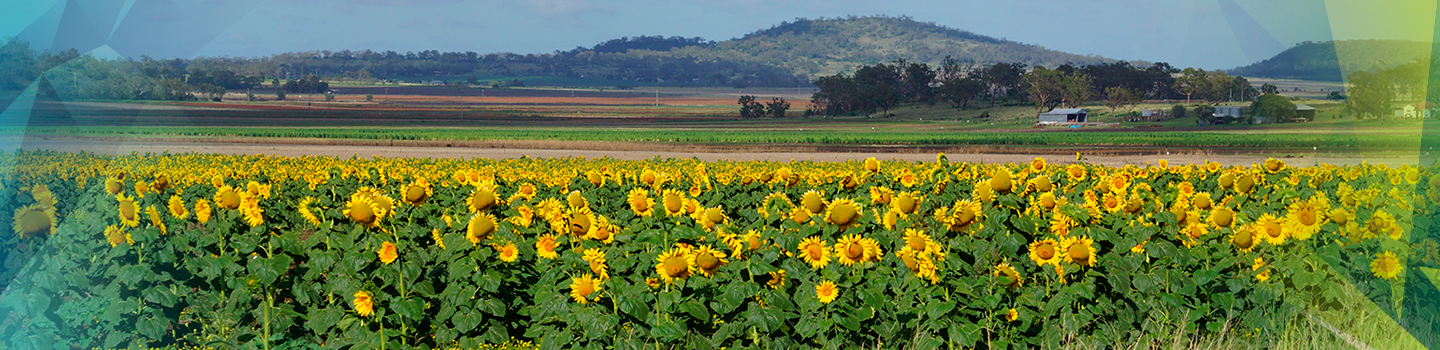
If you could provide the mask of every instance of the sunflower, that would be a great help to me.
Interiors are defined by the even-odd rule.
[[[1005,319],[1009,322],[1013,322],[1017,320],[1019,316],[1018,311],[1014,308],[1010,308],[1006,313]]]
[[[219,207],[225,209],[235,209],[239,207],[241,203],[240,192],[227,185],[219,188],[213,198],[214,203]]]
[[[1038,173],[1043,172],[1047,169],[1048,165],[1046,160],[1040,157],[1035,157],[1029,164],[1029,169],[1031,172]]]
[[[859,204],[849,199],[843,198],[830,202],[825,211],[825,221],[838,226],[843,230],[857,223],[862,211]]]
[[[802,240],[797,249],[801,254],[803,260],[815,269],[820,269],[825,267],[830,261],[830,248],[826,246],[825,241],[816,236],[812,236]]]
[[[1048,175],[1039,175],[1027,181],[1027,188],[1040,192],[1051,192],[1054,188],[1054,184]]]
[[[489,238],[496,230],[496,217],[487,213],[477,213],[472,215],[467,224],[466,233],[466,238],[476,245],[480,244],[482,240]]]
[[[259,207],[258,198],[248,193],[241,193],[241,206],[238,208],[245,222],[251,227],[255,227],[264,224],[263,213],[263,209]]]
[[[662,201],[663,207],[667,216],[675,216],[684,214],[686,201],[683,195],[677,191],[669,189],[665,189],[661,191],[662,195]]]
[[[593,186],[600,187],[604,186],[605,182],[605,178],[603,174],[596,170],[592,170],[585,173],[585,177]]]
[[[987,203],[994,201],[996,193],[990,184],[991,180],[987,179],[978,182],[973,185],[972,193],[972,198]]]
[[[510,197],[507,201],[511,201],[512,202],[518,199],[522,199],[525,201],[530,201],[536,194],[536,188],[534,184],[526,182],[518,186],[515,194]]]
[[[1378,278],[1390,280],[1395,280],[1402,271],[1404,267],[1401,262],[1395,254],[1388,250],[1376,255],[1376,257],[1370,264],[1372,273]]]
[[[146,208],[146,213],[150,220],[152,227],[158,228],[161,233],[164,234],[168,233],[167,227],[161,219],[158,211],[153,205]]]
[[[713,231],[717,224],[727,223],[729,219],[724,213],[722,206],[718,206],[714,207],[708,208],[698,213],[701,220],[696,220],[708,231]]]
[[[1197,192],[1191,199],[1191,207],[1202,210],[1209,210],[1213,204],[1213,200],[1208,192]]]
[[[693,267],[701,274],[707,277],[713,277],[720,267],[728,263],[727,256],[725,253],[715,250],[707,246],[701,245],[690,254],[689,263]]]
[[[656,259],[657,263],[655,267],[657,274],[659,274],[666,284],[673,284],[676,279],[684,279],[694,274],[696,267],[690,263],[690,249],[683,247],[678,247],[660,254]]]
[[[873,157],[869,157],[864,160],[864,165],[865,169],[871,173],[879,173],[880,163],[877,159]]]
[[[636,216],[647,217],[652,216],[654,212],[655,200],[649,197],[649,191],[643,188],[637,187],[628,192],[627,201],[631,209]]]
[[[949,231],[956,232],[968,229],[972,232],[976,230],[983,229],[983,213],[980,204],[969,200],[957,200],[950,209],[949,215],[942,220],[946,225]]]
[[[167,209],[168,209],[171,216],[177,219],[183,220],[189,216],[189,211],[186,207],[182,199],[177,195],[172,195],[168,201]]]
[[[1232,234],[1230,241],[1235,248],[1241,252],[1249,252],[1256,246],[1257,238],[1255,234],[1257,229],[1256,225],[1247,225],[1235,230]]]
[[[917,192],[914,191],[910,192],[899,192],[890,203],[892,207],[898,210],[903,214],[912,214],[916,212],[920,203],[925,199]]]
[[[1222,207],[1216,209],[1211,212],[1206,221],[1211,225],[1217,228],[1230,227],[1234,224],[1234,217],[1235,213],[1230,209]]]
[[[918,252],[907,245],[895,254],[901,259],[904,264],[917,278],[929,280],[933,284],[938,282],[938,266],[935,264],[934,257],[941,255],[928,252]]]
[[[211,207],[209,201],[204,198],[198,198],[194,206],[195,215],[197,220],[201,223],[207,223],[211,216],[212,212]]]
[[[880,186],[874,186],[869,188],[869,192],[872,204],[890,204],[895,192],[888,188]]]
[[[1073,263],[1084,266],[1093,267],[1096,259],[1096,250],[1093,245],[1093,240],[1086,236],[1067,238],[1063,244],[1065,253],[1064,258]]]
[[[1047,264],[1057,264],[1061,261],[1061,257],[1058,253],[1060,246],[1053,238],[1047,238],[1032,242],[1029,246],[1029,258],[1039,266],[1043,266]]]
[[[1243,174],[1237,177],[1234,187],[1236,191],[1243,194],[1251,193],[1257,183],[1253,175],[1246,173],[1248,174]]]
[[[836,257],[839,263],[846,266],[851,266],[858,263],[873,261],[878,261],[879,257],[878,250],[879,252],[878,244],[872,239],[861,238],[857,233],[840,238],[834,247]]]
[[[566,202],[570,210],[589,209],[589,205],[588,201],[577,189],[568,193],[566,197]]]
[[[134,242],[130,234],[125,232],[121,228],[114,225],[108,225],[105,230],[105,235],[107,240],[113,248],[122,243],[134,244]]]
[[[123,226],[128,227],[136,227],[139,223],[139,219],[138,215],[140,210],[135,202],[133,197],[128,197],[122,194],[118,194],[116,195],[118,214]]]
[[[357,193],[351,195],[350,199],[346,204],[347,209],[343,210],[342,214],[347,217],[352,221],[366,228],[376,228],[385,214],[382,208],[375,204],[369,197]]]
[[[589,264],[591,271],[602,280],[609,280],[608,267],[605,250],[598,248],[590,248],[583,251],[582,260]]]
[[[499,199],[496,195],[493,187],[487,184],[477,184],[471,194],[466,198],[466,205],[471,213],[480,212],[499,205]]]
[[[108,194],[113,195],[117,195],[121,193],[124,189],[124,184],[123,180],[111,177],[105,180],[105,187]]]
[[[1008,169],[1002,167],[998,167],[992,171],[990,181],[990,189],[997,193],[1008,193],[1013,191],[1013,176]]]
[[[803,194],[800,206],[810,214],[818,214],[825,210],[827,204],[823,197],[825,193],[812,190],[810,190]]]
[[[503,245],[495,245],[491,247],[496,251],[498,259],[506,263],[514,263],[518,258],[518,250],[514,243],[507,243]]]
[[[879,214],[880,219],[882,224],[886,230],[893,230],[899,222],[907,217],[907,215],[900,212],[892,207],[883,214]]]
[[[920,180],[910,169],[902,169],[901,173],[897,177],[896,181],[907,188],[909,188],[919,184]]]
[[[1389,235],[1393,238],[1398,240],[1401,236],[1402,231],[1397,230],[1394,217],[1386,211],[1380,210],[1376,210],[1366,222],[1365,227],[1366,231],[1364,237],[1369,238],[1384,234]]]
[[[906,228],[904,235],[904,240],[905,246],[901,249],[906,249],[917,254],[923,254],[935,257],[940,261],[945,261],[945,256],[940,251],[940,245],[936,242],[927,234],[920,230]]]
[[[1106,192],[1103,197],[1101,204],[1105,211],[1112,213],[1116,213],[1125,209],[1126,205],[1126,200],[1123,194],[1117,195],[1113,192]]]
[[[357,314],[362,317],[366,317],[372,315],[374,310],[374,304],[371,295],[364,291],[357,291],[354,295],[353,303]]]
[[[766,282],[766,286],[775,290],[780,290],[785,286],[787,278],[787,273],[784,269],[780,269],[780,270],[768,272],[767,274],[769,278]]]
[[[316,216],[310,208],[315,199],[313,196],[307,196],[301,200],[297,207],[297,210],[302,217],[309,223],[317,227],[322,224],[321,220]]]
[[[32,187],[31,192],[32,198],[34,199],[35,203],[45,207],[54,207],[57,202],[54,197],[53,191],[52,193],[45,184],[37,184]]]
[[[536,239],[535,247],[538,257],[546,259],[554,259],[558,257],[556,250],[558,246],[555,235],[553,234],[545,234]]]
[[[1118,172],[1112,174],[1107,177],[1104,184],[1106,185],[1111,193],[1126,193],[1126,192],[1131,184],[1131,177],[1128,173],[1122,172]]]
[[[591,234],[587,238],[599,241],[605,244],[611,244],[614,240],[614,234],[620,228],[608,222],[610,221],[603,216],[596,216],[596,222],[594,226],[595,227]]]
[[[397,247],[392,242],[386,241],[381,246],[377,252],[378,257],[381,262],[387,265],[395,261],[398,257]]]
[[[514,224],[521,227],[529,227],[533,222],[535,214],[534,210],[528,205],[521,205],[515,209],[518,215],[507,219]]]
[[[1057,211],[1052,214],[1049,228],[1049,232],[1063,239],[1068,236],[1070,229],[1079,226],[1079,222],[1071,218],[1065,214]]]
[[[833,302],[838,297],[839,291],[834,282],[827,280],[816,286],[816,296],[819,301],[826,304]]]
[[[1181,230],[1181,234],[1185,237],[1184,244],[1188,247],[1193,247],[1199,244],[1199,240],[1201,237],[1209,232],[1209,228],[1206,223],[1189,223]]]
[[[601,286],[602,280],[594,277],[590,274],[586,274],[573,278],[570,287],[571,290],[569,294],[577,303],[584,304],[594,301],[598,301],[600,297],[599,293],[602,288]],[[593,293],[594,297],[590,298]]]
[[[1233,173],[1227,173],[1223,174],[1217,179],[1217,183],[1221,189],[1228,189],[1232,187],[1235,183],[1237,178]]]
[[[761,205],[757,208],[757,212],[765,219],[769,219],[772,213],[781,214],[785,213],[786,208],[794,207],[784,192],[773,192],[765,197],[761,202]]]
[[[797,206],[792,211],[789,216],[790,219],[798,224],[804,223],[810,219],[812,215],[810,212],[803,207]]]
[[[1320,226],[1326,221],[1325,214],[1318,206],[1315,199],[1292,202],[1287,208],[1288,213],[1284,220],[1285,231],[1297,240],[1305,240],[1309,238],[1320,230]]]
[[[1271,214],[1267,213],[1261,215],[1253,224],[1257,232],[1261,233],[1261,237],[1269,244],[1274,245],[1282,245],[1286,240],[1287,234],[1280,222]]]
[[[419,177],[412,183],[406,186],[403,191],[403,202],[413,205],[420,205],[427,199],[433,196],[433,190],[431,184],[424,177]]]
[[[14,232],[23,238],[45,234],[54,234],[56,230],[55,208],[51,207],[47,207],[36,204],[31,204],[16,210],[13,217],[13,226]]]
[[[749,230],[742,238],[746,245],[746,249],[750,251],[754,251],[758,250],[762,247],[765,242],[761,235],[761,233],[755,230]]]
[[[445,250],[446,248],[444,241],[444,236],[439,229],[432,229],[431,235],[434,242],[436,246],[438,246],[441,250]]]
[[[1267,172],[1272,173],[1276,173],[1284,169],[1286,165],[1282,160],[1272,158],[1268,158],[1263,162],[1263,167]]]
[[[1086,180],[1088,176],[1087,171],[1083,165],[1077,164],[1072,164],[1066,167],[1066,174],[1071,183],[1074,183]]]
[[[1000,264],[996,265],[993,275],[999,278],[1000,285],[1011,288],[1020,288],[1023,284],[1023,279],[1019,274],[1008,262],[1002,261]]]

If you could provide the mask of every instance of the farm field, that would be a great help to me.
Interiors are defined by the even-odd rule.
[[[1065,165],[1040,159],[1002,164],[953,162],[944,154],[922,161],[791,162],[548,158],[474,159],[352,158],[193,154],[104,155],[25,150],[0,156],[16,170],[0,190],[1,230],[13,230],[0,247],[8,262],[0,276],[16,278],[0,295],[0,312],[17,321],[0,324],[0,337],[10,347],[106,348],[139,347],[294,348],[469,348],[516,341],[544,348],[809,348],[914,346],[924,348],[1140,347],[1303,348],[1435,346],[1437,290],[1431,279],[1440,259],[1434,226],[1440,194],[1440,171],[1432,166],[1302,166],[1275,159],[1245,164],[1198,163],[1102,166],[1081,159]]]

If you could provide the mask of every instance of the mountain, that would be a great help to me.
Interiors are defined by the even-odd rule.
[[[669,49],[667,53],[704,59],[724,59],[759,63],[786,68],[795,74],[812,78],[851,70],[860,65],[868,65],[902,59],[938,67],[946,56],[979,64],[1020,62],[1029,65],[1058,66],[1067,62],[1083,65],[1115,61],[1104,57],[1079,55],[1047,49],[1040,46],[1009,41],[942,26],[933,23],[916,21],[909,17],[870,16],[866,17],[799,19],[711,45],[696,45]]]
[[[1358,70],[1370,70],[1378,67],[1389,68],[1430,54],[1433,43],[1393,40],[1341,40],[1320,42],[1302,42],[1268,59],[1245,66],[1229,69],[1229,74],[1250,77],[1275,78],[1326,81],[1341,81],[1343,76]]]

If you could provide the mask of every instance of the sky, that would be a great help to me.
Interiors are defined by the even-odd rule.
[[[104,57],[135,57],[256,56],[308,50],[449,51],[544,53],[589,46],[622,36],[663,35],[725,40],[798,18],[882,15],[911,17],[917,20],[1062,51],[1117,59],[1167,62],[1180,67],[1227,69],[1266,59],[1299,42],[1338,39],[1393,39],[1433,41],[1435,24],[1435,1],[1403,0],[1026,0],[1022,1],[920,0],[867,1],[847,0],[288,0],[0,0],[0,36],[17,36],[41,48],[77,48]]]

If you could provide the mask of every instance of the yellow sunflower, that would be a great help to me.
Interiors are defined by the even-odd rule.
[[[496,229],[496,217],[487,213],[477,213],[472,215],[467,224],[466,237],[471,243],[477,245],[481,243],[484,239],[488,239]]]
[[[972,233],[976,230],[983,229],[983,212],[980,204],[969,200],[957,200],[949,210],[949,214],[943,221],[946,225],[948,230],[952,232],[957,232],[969,229]]]
[[[313,212],[310,208],[315,199],[313,196],[307,196],[297,205],[297,210],[306,221],[311,224],[318,227],[323,223]]]
[[[1263,165],[1264,170],[1270,173],[1275,173],[1280,171],[1284,169],[1286,165],[1282,160],[1271,158],[1267,158]]]
[[[1001,286],[1012,288],[1018,288],[1023,286],[1023,279],[1019,274],[1008,262],[1002,261],[1001,263],[995,266],[994,276],[998,277]]]
[[[433,195],[433,190],[431,185],[424,177],[419,177],[412,183],[406,186],[405,186],[402,200],[406,203],[413,205],[420,205],[427,199]]]
[[[346,205],[347,209],[343,210],[342,214],[363,227],[369,228],[373,228],[377,227],[380,221],[385,215],[384,211],[368,197],[357,193],[352,195]]]
[[[211,216],[212,212],[211,207],[209,201],[204,198],[198,198],[194,206],[195,215],[197,220],[201,223],[207,223]]]
[[[124,181],[113,177],[105,179],[105,187],[108,194],[113,195],[117,195],[121,193],[124,189]]]
[[[603,216],[597,216],[594,230],[587,238],[599,241],[605,244],[611,244],[614,240],[614,236],[619,227],[611,224],[608,219]]]
[[[1370,264],[1372,273],[1378,278],[1390,280],[1395,280],[1402,271],[1404,267],[1396,255],[1392,252],[1388,250],[1376,255],[1376,258],[1372,260]]]
[[[536,239],[535,247],[538,257],[546,259],[554,259],[558,257],[556,250],[558,246],[555,235],[553,234],[545,234]]]
[[[444,236],[439,229],[432,229],[431,235],[434,242],[436,246],[438,246],[441,250],[445,250],[446,248],[444,240]]]
[[[775,290],[780,290],[785,286],[786,282],[788,276],[786,271],[782,269],[778,270],[769,272],[767,274],[769,278],[766,282],[766,286]]]
[[[598,301],[600,297],[599,293],[602,288],[602,280],[596,278],[590,274],[585,274],[578,277],[573,278],[570,287],[571,290],[569,294],[577,303],[584,304],[594,301]],[[594,294],[593,298],[589,297]]]
[[[357,314],[362,317],[367,317],[373,314],[374,306],[372,298],[370,294],[364,291],[357,291],[354,295],[353,303]]]
[[[821,213],[826,207],[826,202],[823,197],[825,193],[812,190],[810,190],[803,194],[800,207],[802,208],[812,215]]]
[[[529,227],[533,222],[535,214],[534,210],[528,205],[522,205],[516,208],[518,215],[507,219],[519,227]]]
[[[690,263],[690,249],[682,247],[677,247],[658,255],[656,259],[657,263],[655,266],[656,271],[661,277],[666,284],[673,284],[676,279],[684,279],[694,274],[696,268]]]
[[[583,251],[582,260],[589,264],[591,271],[602,280],[606,280],[609,278],[608,271],[608,267],[605,250],[598,248],[590,248]]]
[[[1088,175],[1087,171],[1085,167],[1079,164],[1072,164],[1066,167],[1066,174],[1071,183],[1074,183],[1086,180]]]
[[[843,265],[850,266],[859,263],[871,261],[878,261],[879,257],[878,250],[879,252],[878,244],[872,239],[861,238],[858,234],[854,234],[845,236],[838,240],[834,248],[837,261]]]
[[[677,191],[669,189],[665,189],[661,191],[662,193],[662,200],[663,208],[667,216],[675,216],[684,214],[686,201],[683,195]]]
[[[499,199],[495,193],[493,187],[487,184],[477,184],[472,192],[466,199],[466,205],[471,213],[480,212],[499,205]]]
[[[161,219],[159,213],[153,205],[146,208],[146,213],[150,220],[152,227],[156,228],[163,234],[168,233],[167,227]]]
[[[690,254],[689,261],[689,265],[693,266],[699,273],[707,277],[713,277],[720,267],[728,263],[727,256],[725,253],[715,250],[707,246],[701,245]]]
[[[134,201],[133,197],[128,197],[122,194],[118,194],[116,195],[118,214],[121,222],[124,227],[136,227],[139,223],[139,207]]]
[[[1013,176],[1008,169],[1002,167],[998,167],[991,171],[990,185],[990,189],[996,193],[1011,193],[1014,187],[1013,182]]]
[[[655,200],[649,197],[649,191],[643,188],[637,187],[628,192],[627,201],[631,209],[636,216],[644,217],[648,217],[652,216],[654,212]]]
[[[377,256],[381,262],[387,265],[395,261],[398,257],[398,251],[396,246],[391,242],[387,241],[382,243],[381,247],[377,252]]]
[[[727,223],[729,221],[728,217],[724,214],[723,207],[719,206],[711,207],[699,212],[700,220],[696,220],[708,231],[713,231],[717,224]]]
[[[859,204],[849,199],[842,198],[830,202],[825,212],[825,221],[838,226],[843,230],[853,225],[858,222],[862,211]]]
[[[508,201],[515,201],[518,199],[522,199],[524,201],[530,201],[536,194],[536,188],[534,184],[526,182],[518,186],[515,194],[509,197]]]
[[[241,206],[238,208],[244,220],[250,227],[254,227],[262,225],[264,223],[263,216],[263,210],[259,205],[257,197],[247,193],[241,193]]]
[[[112,247],[115,247],[122,243],[134,244],[134,242],[130,234],[125,232],[121,228],[114,225],[108,225],[105,230],[105,235],[108,242]]]
[[[177,219],[183,220],[189,217],[189,211],[186,207],[182,199],[177,195],[172,195],[168,201],[167,209],[168,209],[171,216]]]
[[[1285,230],[1289,236],[1293,237],[1297,240],[1306,240],[1319,231],[1321,225],[1326,221],[1325,214],[1317,205],[1314,200],[1302,200],[1291,203],[1287,208],[1288,212],[1283,224]]]
[[[1018,311],[1014,308],[1010,308],[1007,312],[1005,317],[1006,321],[1011,322],[1013,322],[1017,320],[1019,316]]]
[[[566,202],[570,210],[589,209],[589,204],[587,199],[577,190],[573,190],[567,194],[566,198]]]
[[[767,219],[771,218],[772,213],[777,214],[784,215],[789,208],[794,207],[784,192],[773,192],[765,197],[761,202],[761,205],[757,208],[757,212],[763,217]]]
[[[881,186],[870,187],[869,192],[872,204],[890,204],[891,201],[894,195],[894,191],[888,188]]]
[[[830,248],[826,246],[826,242],[817,236],[811,236],[803,240],[798,246],[798,250],[803,260],[815,269],[820,269],[825,267],[830,261]]]
[[[241,203],[240,192],[227,185],[219,188],[213,198],[213,202],[219,207],[225,209],[235,209],[239,207]]]
[[[1240,252],[1250,252],[1257,244],[1256,229],[1256,225],[1248,225],[1239,228],[1233,232],[1230,241],[1233,246]]]
[[[1129,174],[1124,172],[1118,172],[1110,175],[1106,180],[1106,185],[1108,185],[1109,191],[1113,193],[1126,193],[1126,191],[1129,187],[1131,183],[1131,178]]]
[[[822,303],[827,304],[833,302],[838,297],[839,291],[836,285],[832,281],[826,280],[816,286],[816,298]]]
[[[1047,264],[1058,264],[1061,260],[1060,254],[1058,254],[1060,247],[1058,242],[1051,238],[1046,238],[1029,243],[1029,258],[1039,266],[1043,266]]]
[[[1234,223],[1234,210],[1222,207],[1216,209],[1211,212],[1206,221],[1211,225],[1217,228],[1225,227],[1226,228],[1231,227]]]
[[[1065,253],[1064,257],[1070,262],[1082,266],[1093,267],[1097,259],[1096,250],[1093,245],[1093,240],[1086,236],[1067,238],[1063,244]]]
[[[892,207],[896,209],[903,214],[912,214],[916,212],[920,203],[924,200],[923,196],[919,195],[920,192],[912,191],[910,192],[901,192],[896,195],[894,199],[890,202]]]
[[[1287,234],[1280,222],[1271,214],[1267,213],[1262,215],[1253,223],[1256,231],[1260,233],[1265,242],[1272,245],[1280,245],[1286,242]]]
[[[873,157],[869,157],[864,160],[864,165],[865,169],[871,173],[878,173],[880,169],[880,163],[877,159]]]
[[[23,239],[28,237],[37,236],[42,234],[53,235],[56,230],[55,208],[51,207],[47,207],[36,204],[31,204],[16,210],[13,217],[13,232]]]
[[[512,263],[518,260],[518,250],[514,243],[505,243],[507,244],[491,246],[496,251],[498,259],[506,263]]]

